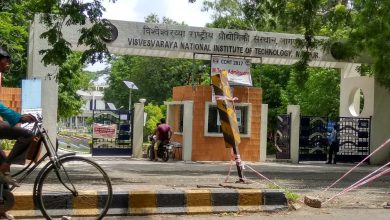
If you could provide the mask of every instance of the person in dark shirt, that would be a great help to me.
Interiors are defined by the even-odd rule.
[[[28,148],[32,142],[33,134],[29,130],[19,127],[20,123],[35,122],[36,118],[30,114],[26,114],[22,115],[7,107],[2,103],[0,101],[0,115],[4,121],[0,121],[0,139],[16,140],[16,143],[7,158],[4,153],[0,153],[0,181],[5,182],[14,186],[20,186],[16,181],[12,179],[9,173],[11,164],[20,163],[18,164],[24,163],[25,158]],[[0,72],[2,75],[9,69],[11,62],[11,58],[7,51],[1,48],[0,49]]]
[[[154,146],[154,153],[155,157],[154,160],[157,161],[158,161],[157,151],[160,144],[163,144],[168,143],[171,138],[172,134],[171,128],[170,127],[166,122],[165,118],[161,118],[163,119],[160,119],[160,126],[159,124],[156,130],[156,142]]]
[[[331,164],[333,158],[333,163],[336,164],[336,155],[339,150],[339,147],[337,139],[337,125],[335,124],[332,129],[328,137],[329,152],[328,153],[328,160],[327,164]]]

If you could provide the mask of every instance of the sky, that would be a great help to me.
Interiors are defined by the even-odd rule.
[[[194,3],[189,3],[188,0],[117,0],[116,3],[113,3],[108,0],[103,0],[103,6],[107,9],[103,16],[106,18],[114,20],[137,21],[141,22],[145,21],[145,17],[153,13],[158,15],[160,19],[164,16],[178,22],[183,22],[190,26],[195,26],[204,27],[207,22],[210,22],[210,15],[206,12],[201,12],[202,0],[198,0]]]
[[[104,12],[103,17],[108,19],[115,20],[133,21],[144,22],[146,17],[153,13],[157,15],[161,21],[164,16],[180,23],[183,22],[189,26],[204,27],[207,23],[211,22],[211,13],[203,12],[201,10],[203,0],[198,0],[194,3],[189,3],[188,0],[117,0],[114,4],[108,0],[103,0],[103,6],[106,8],[106,12]],[[97,62],[94,66],[88,66],[87,70],[92,71],[96,71],[104,69],[106,65]]]

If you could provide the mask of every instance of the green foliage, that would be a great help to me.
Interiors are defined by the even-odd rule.
[[[93,76],[91,73],[87,73],[82,71],[84,65],[80,61],[81,53],[72,53],[68,58],[66,62],[62,64],[59,70],[58,83],[59,87],[58,100],[58,115],[59,119],[63,118],[68,118],[76,115],[80,113],[80,109],[84,102],[81,98],[76,92],[81,89],[85,90],[89,87],[89,83]]]
[[[4,139],[2,140],[1,141],[1,149],[4,150],[12,150],[13,147],[16,141],[17,140],[10,140]]]
[[[41,22],[47,26],[48,30],[41,35],[41,37],[47,40],[51,49],[41,50],[39,54],[43,54],[43,61],[45,65],[49,64],[60,65],[65,62],[67,58],[71,53],[70,44],[63,37],[62,28],[71,25],[84,25],[90,21],[92,25],[89,27],[83,27],[79,30],[81,34],[78,40],[78,44],[85,46],[88,48],[81,56],[81,63],[89,62],[94,63],[99,60],[109,57],[109,53],[105,44],[101,39],[110,33],[106,20],[102,19],[102,12],[105,10],[100,1],[77,1],[35,0],[31,0],[29,6],[32,13],[41,13]],[[115,2],[115,0],[110,1]]]
[[[25,12],[27,10],[23,1],[18,1],[12,0],[7,2],[1,1],[0,6],[0,47],[2,47],[8,51],[12,57],[12,65],[10,71],[7,75],[3,80],[3,86],[14,87],[19,86],[19,82],[25,75],[27,67],[27,47],[29,18]]]
[[[285,90],[282,91],[282,98],[283,106],[290,104],[300,105],[302,115],[317,116],[321,116],[338,117],[340,89],[339,85],[340,83],[340,73],[334,69],[316,68],[310,68],[307,70],[308,74],[308,79],[304,86],[300,86],[295,80],[290,80]],[[291,76],[293,79],[296,72],[292,72]]]
[[[164,106],[160,106],[149,103],[150,104],[146,105],[144,109],[147,114],[147,117],[145,125],[145,133],[149,135],[150,134],[152,134],[156,127],[157,123],[159,123],[161,118],[165,118],[166,107]]]
[[[93,118],[91,117],[87,117],[85,120],[85,122],[87,126],[91,126],[93,123]]]
[[[110,57],[106,44],[100,39],[109,34],[108,21],[102,18],[102,13],[105,9],[101,4],[101,0],[87,1],[78,1],[68,0],[64,1],[50,0],[9,0],[0,2],[0,46],[8,50],[12,54],[13,65],[10,76],[6,77],[4,81],[4,85],[9,86],[17,86],[20,80],[25,76],[27,65],[28,30],[29,26],[35,15],[40,15],[40,20],[49,29],[39,37],[46,39],[50,48],[38,52],[43,55],[43,61],[46,66],[50,64],[61,66],[72,53],[70,44],[63,37],[62,29],[67,26],[74,25],[84,25],[88,22],[92,24],[89,28],[84,27],[79,30],[81,34],[77,44],[84,46],[88,49],[82,53],[79,62],[82,63],[89,62],[93,63],[99,60]],[[114,3],[117,0],[109,0]]]
[[[277,150],[274,143],[272,142],[267,142],[267,155],[275,155],[277,151]]]
[[[258,64],[254,64],[251,70],[252,74],[253,86],[262,88],[262,98],[263,103],[269,105],[269,117],[268,126],[270,130],[274,130],[276,126],[276,116],[281,113],[280,110],[286,108],[282,106],[281,91],[286,88],[287,85],[290,78],[291,67],[289,66],[266,65]]]
[[[390,44],[389,40],[390,36],[390,1],[368,1],[358,0],[354,2],[354,8],[358,13],[355,14],[355,24],[352,28],[350,40],[361,51],[367,51],[373,58],[373,62],[372,69],[374,70],[374,74],[380,83],[390,89],[390,75],[389,71],[390,67]]]
[[[139,90],[132,90],[132,100],[138,100],[141,98],[145,98],[148,102],[152,102],[157,104],[161,104],[172,96],[172,88],[176,86],[191,85],[192,83],[192,78],[191,74],[194,73],[194,84],[203,84],[207,82],[208,78],[209,69],[208,65],[205,65],[206,61],[196,61],[194,65],[191,60],[162,58],[158,58],[131,56],[119,56],[111,62],[111,72],[108,83],[109,87],[105,89],[105,100],[113,103],[117,106],[128,106],[129,94],[129,90],[123,82],[125,80],[134,82],[137,86]]]

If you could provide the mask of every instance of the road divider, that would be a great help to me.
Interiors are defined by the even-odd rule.
[[[210,213],[233,212],[243,211],[248,212],[273,211],[279,211],[288,209],[287,200],[283,191],[277,190],[243,189],[167,189],[163,190],[154,190],[142,191],[138,190],[132,191],[114,191],[113,200],[107,215],[139,215],[162,214],[193,214]],[[88,204],[79,199],[73,199],[69,196],[68,204],[74,206],[74,211],[81,215],[87,215],[95,212],[99,207],[99,201],[107,195],[102,194],[97,191],[89,191],[82,194],[88,198]],[[39,210],[34,204],[31,194],[21,192],[17,192],[15,195],[16,204],[11,213],[17,216],[21,213],[21,215],[31,214],[33,217],[39,215]]]

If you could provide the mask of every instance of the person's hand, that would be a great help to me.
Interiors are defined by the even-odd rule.
[[[30,123],[37,122],[37,119],[35,118],[36,117],[30,114],[25,114],[21,116],[20,121],[20,122],[25,123]]]

